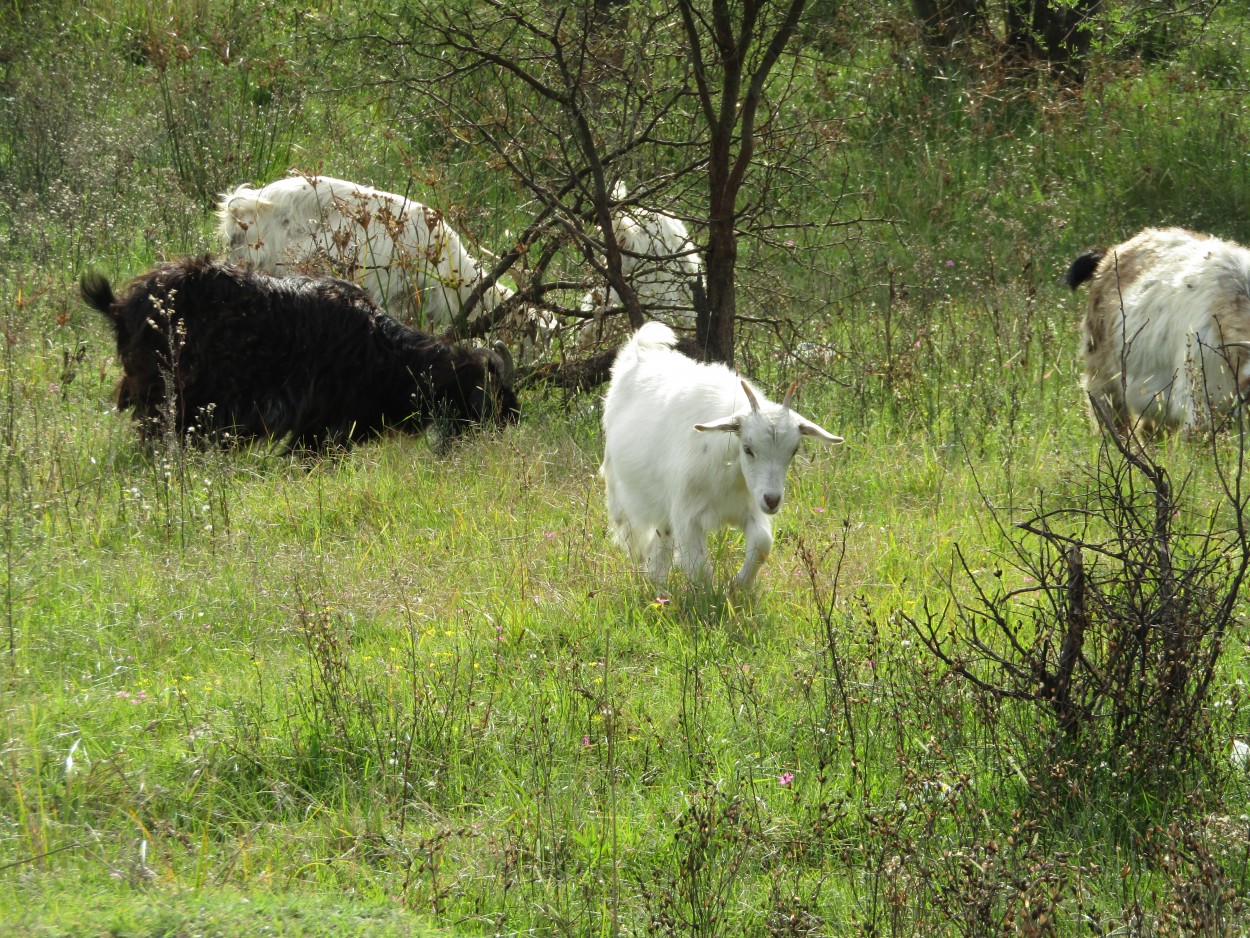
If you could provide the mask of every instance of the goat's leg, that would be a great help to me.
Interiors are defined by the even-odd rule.
[[[746,543],[746,554],[742,566],[732,580],[731,588],[736,591],[748,590],[753,586],[760,569],[770,554],[773,540],[770,522],[765,518],[756,516],[749,519],[744,528]]]
[[[653,552],[657,539],[655,530],[645,525],[635,524],[630,515],[626,510],[626,501],[622,498],[623,493],[618,487],[615,476],[606,457],[600,471],[606,482],[606,503],[609,517],[617,541],[627,552],[634,563],[643,565],[651,576]]]
[[[674,557],[675,547],[671,531],[656,530],[651,538],[650,543],[647,549],[646,566],[648,576],[656,583],[661,585],[665,582]]]
[[[683,572],[691,582],[704,583],[712,581],[713,572],[707,553],[706,542],[707,532],[698,524],[688,524],[674,531],[679,564]]]
[[[1132,421],[1126,396],[1127,390],[1123,373],[1117,369],[1116,373],[1111,376],[1104,375],[1092,362],[1087,361],[1085,375],[1082,384],[1086,392],[1089,417],[1093,429],[1099,433],[1102,429],[1094,401],[1098,402],[1105,406],[1111,419],[1113,430],[1126,440],[1132,434]]]

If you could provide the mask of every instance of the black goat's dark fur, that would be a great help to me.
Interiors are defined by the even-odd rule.
[[[81,280],[83,298],[111,322],[124,372],[117,389],[117,406],[132,409],[144,437],[169,428],[167,412],[174,403],[173,428],[184,436],[193,431],[219,442],[263,438],[288,441],[292,449],[315,450],[357,442],[391,428],[417,434],[433,423],[447,436],[455,436],[474,424],[516,422],[520,408],[511,384],[511,363],[492,350],[457,347],[414,330],[384,315],[361,288],[335,279],[281,278],[215,261],[207,256],[167,263],[133,281],[117,298],[105,278],[90,271]],[[166,378],[173,378],[173,394],[167,393]]]

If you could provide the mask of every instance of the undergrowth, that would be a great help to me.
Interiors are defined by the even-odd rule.
[[[1068,520],[1124,475],[1086,424],[1075,362],[1080,305],[1058,283],[1073,254],[1150,224],[1176,223],[1241,237],[1245,135],[1238,96],[1240,24],[1216,20],[1210,39],[1165,62],[1106,56],[1081,89],[1057,92],[1035,75],[920,59],[893,11],[804,47],[802,105],[829,122],[827,231],[745,249],[740,366],[776,390],[798,377],[803,411],[849,441],[837,452],[799,454],[758,593],[745,599],[690,587],[658,597],[612,543],[602,508],[596,396],[532,392],[522,426],[436,451],[426,441],[391,437],[324,460],[140,444],[109,398],[118,367],[104,325],[77,300],[75,281],[88,264],[117,279],[215,244],[210,204],[223,187],[269,181],[294,166],[403,190],[411,180],[480,244],[503,246],[524,212],[512,186],[457,142],[397,122],[403,90],[368,86],[368,47],[340,40],[354,7],[119,3],[9,5],[0,27],[0,301],[3,305],[3,706],[0,710],[0,921],[36,935],[246,929],[252,907],[304,934],[407,933],[427,922],[473,934],[1237,934],[1247,887],[1246,780],[1226,758],[1230,737],[1244,734],[1242,600],[1233,594],[1208,657],[1184,749],[1144,750],[1168,725],[1150,726],[1112,748],[1133,784],[1111,784],[1092,748],[1062,745],[1073,707],[1097,740],[1105,705],[1135,688],[1155,702],[1141,670],[1057,692],[1055,603],[1020,632],[1016,600],[1066,595]],[[1216,530],[1239,441],[1225,436],[1207,447],[1163,442],[1149,464],[1185,483],[1184,532]],[[1203,576],[1194,611],[1233,582],[1221,557],[1175,547]],[[1133,592],[1086,560],[1098,600],[1125,622]],[[944,643],[971,615],[993,624],[973,661]],[[742,548],[728,532],[709,544],[721,575]],[[1036,549],[1011,525],[1031,520]]]

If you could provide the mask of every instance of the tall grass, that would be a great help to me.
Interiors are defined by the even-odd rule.
[[[346,11],[116,3],[87,11],[51,4],[0,25],[5,49],[24,37],[0,98],[0,215],[3,307],[4,685],[0,722],[0,920],[19,933],[244,931],[260,918],[304,934],[407,933],[428,923],[476,934],[1060,934],[1236,930],[1246,889],[1245,784],[1218,754],[1174,790],[1136,799],[1083,789],[1068,812],[1039,817],[1026,773],[995,710],[926,652],[902,623],[950,593],[955,545],[989,576],[1009,546],[985,503],[1012,520],[1040,498],[1071,499],[1099,454],[1077,392],[1077,307],[1057,281],[1072,253],[1148,222],[1181,222],[1237,236],[1243,128],[1207,85],[1239,65],[1109,63],[1082,92],[1054,100],[1026,80],[998,84],[895,59],[887,38],[813,61],[808,106],[847,115],[828,164],[829,216],[866,219],[795,251],[754,247],[745,291],[760,303],[744,331],[743,363],[768,383],[801,377],[804,411],[849,440],[838,452],[799,455],[758,594],[744,600],[679,584],[658,596],[612,544],[601,506],[597,401],[530,396],[523,426],[437,452],[421,440],[391,438],[313,463],[261,451],[143,450],[108,398],[117,367],[104,325],[80,309],[74,281],[88,263],[119,277],[213,243],[207,206],[218,187],[277,176],[290,163],[404,190],[408,173],[490,244],[517,215],[508,183],[469,162],[439,163],[458,144],[394,132],[388,94],[338,94],[335,78],[368,71],[361,46],[318,44],[324,17]],[[1173,443],[1158,450],[1200,509],[1221,497],[1209,452]],[[1245,661],[1227,654],[1210,703],[1240,732]],[[722,575],[742,548],[728,533],[709,545]]]

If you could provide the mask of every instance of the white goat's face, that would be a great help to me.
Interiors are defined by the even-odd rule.
[[[788,411],[765,412],[761,410],[741,415],[738,434],[740,467],[747,486],[761,511],[770,515],[778,512],[783,498],[787,470],[799,446],[800,438],[797,426]]]
[[[231,199],[223,210],[226,217],[222,230],[227,234],[227,255],[232,262],[267,269],[269,258],[263,232],[266,228],[267,215],[272,212],[272,203],[256,196],[254,191],[250,190]]]
[[[791,385],[781,405],[767,403],[762,408],[749,386],[742,382],[751,408],[714,423],[696,425],[695,430],[732,432],[737,435],[739,446],[738,460],[745,483],[760,511],[767,515],[775,514],[781,506],[784,495],[786,473],[804,435],[826,442],[841,444],[843,440],[797,414],[789,406],[795,386]]]

